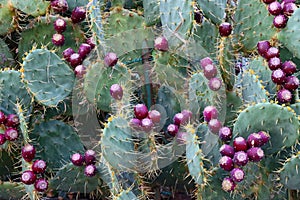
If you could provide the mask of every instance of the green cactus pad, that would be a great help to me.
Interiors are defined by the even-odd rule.
[[[84,83],[84,91],[86,92],[86,96],[89,101],[96,104],[98,108],[104,111],[111,111],[112,98],[110,94],[110,89],[111,85],[118,83],[118,84],[123,85],[127,85],[130,80],[130,75],[126,68],[118,65],[113,67],[114,68],[104,66],[103,62],[99,61],[88,68]]]
[[[150,26],[156,24],[160,21],[160,1],[158,0],[143,0],[143,4],[144,12],[145,22],[147,26]]]
[[[130,190],[123,190],[122,192],[118,194],[114,197],[112,198],[115,200],[138,200],[139,198]]]
[[[0,40],[0,68],[8,67],[14,64],[14,59],[8,47],[5,42],[1,39]]]
[[[17,161],[16,156],[17,158],[17,153],[20,153],[18,152],[13,152],[13,154],[9,154],[8,152],[1,148],[0,155],[0,178],[1,180],[5,180],[6,179],[8,175],[13,175],[11,174],[17,173],[17,170],[14,165]],[[0,188],[1,188],[1,184],[0,183]],[[1,198],[1,194],[0,196]],[[0,190],[1,192],[1,189]]]
[[[204,178],[205,180],[205,175],[203,166],[203,162],[204,156],[202,151],[199,147],[200,141],[198,141],[196,134],[191,132],[192,131],[187,130],[186,143],[186,160],[190,175],[194,179],[195,183],[200,184],[198,185],[205,184]]]
[[[300,20],[300,9],[296,9],[292,16],[290,17],[289,18],[287,25],[278,35],[278,39],[283,43],[285,47],[289,49],[289,51],[293,52],[294,56],[295,56],[298,58],[300,58],[300,45],[299,40],[300,42],[300,36],[298,33],[300,29],[299,30]]]
[[[30,135],[30,138],[34,141],[37,151],[37,157],[45,160],[49,168],[56,170],[63,166],[66,163],[68,163],[71,155],[76,152],[84,152],[84,148],[81,142],[79,137],[75,131],[73,127],[60,121],[52,120],[53,121],[43,122],[37,125],[35,125],[34,129]]]
[[[257,76],[262,85],[264,86],[265,90],[267,90],[270,95],[275,94],[276,94],[276,86],[271,79],[271,76],[272,72],[266,64],[264,64],[264,59],[260,57],[253,60],[249,63],[249,70],[253,70],[252,73]]]
[[[50,2],[45,0],[34,0],[30,1],[16,0],[11,0],[12,5],[16,8],[29,15],[31,15],[35,17],[43,15],[46,13],[47,9],[50,4]]]
[[[138,163],[138,154],[135,149],[134,143],[134,139],[132,137],[132,132],[127,121],[124,119],[119,117],[114,119],[108,123],[106,128],[104,129],[103,134],[101,139],[102,151],[104,157],[113,168],[119,170],[137,170],[141,167],[140,164],[142,163]]]
[[[280,171],[280,181],[289,189],[295,190],[299,190],[300,188],[300,181],[299,177],[300,177],[299,171],[300,161],[300,152],[296,153],[298,154],[292,156],[291,158],[287,159],[283,166],[283,167]]]
[[[242,75],[241,82],[241,89],[243,101],[246,103],[257,103],[266,102],[268,99],[267,93],[265,89],[263,87],[258,78],[250,72],[249,71],[245,71]]]
[[[83,6],[83,7],[87,5],[89,2],[89,0],[67,0],[68,6],[69,6],[69,10],[72,11],[75,7],[79,7]],[[103,1],[98,1],[101,2]]]
[[[20,62],[25,52],[29,52],[33,47],[40,48],[46,45],[48,49],[57,49],[57,55],[62,58],[62,53],[66,48],[71,47],[75,51],[77,51],[78,46],[85,41],[84,35],[82,31],[80,30],[80,26],[76,24],[72,24],[71,20],[66,18],[62,18],[67,22],[67,29],[63,34],[65,38],[65,43],[62,47],[58,47],[52,44],[52,37],[56,32],[54,29],[53,24],[57,18],[56,16],[52,16],[48,17],[40,17],[28,25],[26,30],[22,31],[21,35],[21,39],[19,43],[18,50],[18,55]]]
[[[193,35],[195,42],[199,43],[210,55],[210,56],[214,56],[216,54],[217,46],[216,47],[217,42],[218,30],[216,26],[206,19],[204,17],[203,23],[202,21],[201,25],[195,24],[194,27],[193,31]]]
[[[300,115],[300,101],[299,103],[291,104],[290,107],[294,110],[297,115]]]
[[[11,32],[16,28],[14,18],[16,16],[15,11],[11,4],[6,1],[8,0],[0,0],[0,35],[3,35],[7,33]]]
[[[242,100],[238,95],[236,92],[232,91],[233,92],[226,92],[226,104],[227,102],[226,115],[225,124],[228,126],[232,127],[234,121],[238,115],[238,111],[242,105]]]
[[[227,5],[227,1],[225,0],[220,0],[222,1],[216,0],[197,0],[198,3],[205,16],[210,19],[213,23],[219,25],[222,21],[225,16],[225,10]]]
[[[161,21],[162,25],[165,29],[169,29],[172,33],[178,33],[184,37],[181,39],[187,39],[191,30],[193,21],[193,11],[194,9],[192,5],[192,1],[190,0],[163,0],[165,1],[160,1],[160,9]],[[173,46],[173,43],[170,43],[171,46]]]
[[[239,135],[247,138],[249,134],[254,132],[265,131],[270,134],[270,142],[262,147],[264,149],[265,155],[276,153],[287,147],[294,145],[299,137],[299,121],[295,114],[291,112],[285,107],[276,104],[266,103],[260,103],[255,105],[254,105],[247,108],[240,113],[234,126],[233,131],[234,136]]]
[[[2,182],[1,180],[0,187],[0,199],[22,199],[26,194],[24,187],[24,184],[15,182]]]
[[[12,70],[8,70],[6,71],[1,71],[0,74],[0,107],[5,109],[8,113],[15,113],[16,105],[17,102],[20,102],[26,108],[28,108],[31,104],[31,97],[29,93],[27,91],[24,84],[21,80],[21,73],[17,71]]]
[[[223,122],[225,121],[226,109],[226,94],[225,90],[224,83],[223,83],[221,88],[217,91],[213,91],[209,89],[208,85],[208,81],[204,76],[202,73],[194,73],[189,82],[189,101],[190,109],[193,113],[197,113],[202,114],[202,113],[203,109],[207,106],[213,105],[214,106],[218,109],[219,113],[219,120]],[[201,116],[198,117],[202,117],[202,115]]]
[[[103,182],[100,178],[98,171],[95,176],[91,177],[87,177],[84,173],[84,170],[85,166],[76,166],[71,163],[68,163],[62,167],[50,181],[50,185],[49,188],[66,192],[78,192],[86,194],[91,192],[97,190],[97,188],[100,188],[103,183]]]
[[[250,0],[241,0],[238,4],[237,9],[235,13],[235,21],[236,23],[234,27],[234,35],[239,42],[243,51],[250,52],[256,49],[257,42],[263,40],[267,40],[276,34],[276,29],[272,26],[273,20],[273,16],[268,15],[268,11],[265,5],[262,1]]]
[[[23,63],[24,71],[24,78],[30,91],[37,101],[44,105],[49,106],[57,106],[59,102],[63,101],[71,92],[73,88],[74,80],[74,73],[66,63],[65,63],[54,53],[45,49],[36,49],[27,55]]]

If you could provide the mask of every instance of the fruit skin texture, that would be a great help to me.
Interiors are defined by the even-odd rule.
[[[286,61],[281,65],[281,69],[287,74],[285,75],[291,75],[296,72],[297,68],[296,64],[294,62],[290,61]]]
[[[34,172],[30,170],[27,170],[23,172],[21,176],[21,180],[24,184],[29,185],[33,184],[33,182],[34,184],[36,180],[36,176]]]
[[[8,128],[5,130],[5,134],[4,132],[6,140],[13,141],[15,141],[18,137],[18,131],[14,128]]]
[[[59,13],[63,13],[67,11],[68,9],[68,4],[66,0],[52,0],[50,4],[52,9],[55,11],[53,12]]]
[[[271,75],[271,78],[274,83],[279,84],[283,84],[286,80],[286,75],[281,69],[277,69],[273,71]]]
[[[232,136],[232,133],[230,128],[226,127],[222,127],[219,131],[219,135],[220,139],[224,141],[228,141],[231,140]]]
[[[22,156],[25,161],[30,162],[35,158],[36,151],[34,146],[29,144],[27,144],[23,147],[22,148]]]
[[[148,110],[146,106],[147,105],[142,104],[138,104],[134,106],[134,113],[136,117],[136,118],[141,119],[143,119],[147,117],[148,115]]]
[[[242,137],[238,137],[234,139],[233,144],[234,149],[236,152],[241,151],[246,151],[248,149],[247,145],[247,141]]]
[[[5,134],[0,134],[0,145],[3,145],[6,141],[6,139]]]
[[[43,192],[47,190],[48,188],[48,182],[45,178],[41,178],[37,180],[36,181],[34,185],[35,190],[40,191],[38,192]]]
[[[84,155],[86,165],[88,165],[95,164],[96,162],[96,152],[93,150],[87,150]]]
[[[78,166],[82,166],[84,162],[85,159],[84,158],[80,153],[74,153],[71,157],[71,159],[70,157],[72,163],[74,164],[72,165]]]
[[[218,134],[219,131],[222,126],[222,123],[217,119],[213,119],[209,121],[208,124],[209,129],[212,133],[217,134]]]
[[[43,160],[37,160],[32,164],[32,168],[33,172],[37,174],[44,173],[47,167],[47,165],[45,161]]]
[[[75,7],[72,12],[71,17],[72,22],[74,23],[78,23],[83,21],[86,17],[86,9],[85,11],[84,7]]]
[[[281,62],[280,58],[276,57],[273,57],[268,60],[268,65],[271,70],[275,70],[280,68],[282,63]]]
[[[264,151],[259,147],[253,147],[249,149],[248,148],[247,154],[249,158],[250,161],[257,162],[261,161],[264,156]]]
[[[154,126],[154,125],[151,119],[147,118],[145,118],[141,120],[141,124],[142,130],[146,132],[150,132]]]
[[[108,67],[112,67],[117,64],[118,60],[118,58],[116,54],[112,52],[110,52],[106,54],[104,58],[104,61],[105,65],[110,66]]]
[[[263,131],[260,131],[256,134],[259,134],[261,136],[262,140],[262,145],[264,145],[269,141],[270,137],[270,136],[267,132]]]
[[[200,60],[200,66],[203,68],[208,65],[211,64],[209,65],[213,65],[213,62],[211,58],[210,57],[206,57]]]
[[[90,45],[86,43],[83,43],[79,46],[78,53],[83,59],[90,53],[92,49]]]
[[[219,150],[222,156],[227,156],[233,158],[233,157],[235,153],[234,148],[231,146],[227,144],[223,144],[220,148],[220,150]]]
[[[289,90],[285,89],[282,89],[278,91],[277,94],[277,100],[281,103],[289,103],[292,99],[292,94]]]
[[[70,56],[74,53],[76,52],[71,48],[70,47],[66,49],[65,49],[62,54],[63,54],[63,58],[64,57],[66,61],[70,62]]]
[[[67,24],[64,19],[59,18],[55,20],[54,23],[54,29],[55,29],[57,33],[62,33],[66,30]]]
[[[167,39],[163,36],[156,38],[154,42],[154,46],[155,48],[156,49],[160,51],[168,51],[169,47]]]
[[[280,3],[276,1],[273,2],[268,5],[268,9],[269,13],[275,16],[279,15],[282,11],[282,8]]]
[[[80,79],[80,78],[84,78],[83,77],[86,73],[86,67],[83,65],[79,65],[75,67],[74,72],[76,76],[76,77]]]
[[[212,106],[206,106],[203,111],[204,120],[207,122],[208,122],[212,119],[217,119],[218,117],[218,109],[217,111],[216,107]]]
[[[262,40],[264,41],[259,41],[257,44],[257,48],[258,52],[262,57],[266,58],[266,54],[268,50],[271,46],[270,42],[266,40]]]
[[[13,114],[9,114],[9,116],[8,114],[6,118],[5,125],[8,127],[17,127],[19,124],[19,119],[17,115]]]
[[[249,159],[247,153],[246,153],[243,151],[240,151],[236,152],[233,159],[234,163],[238,165],[239,166],[245,166],[248,162]]]
[[[209,80],[212,78],[216,77],[217,73],[217,69],[215,65],[210,64],[203,67],[204,72],[204,76]]]
[[[112,97],[113,98],[117,100],[121,100],[123,96],[123,91],[122,87],[118,84],[113,84],[110,88],[110,94]]]
[[[231,177],[233,180],[233,181],[237,182],[241,182],[244,178],[245,174],[243,170],[240,168],[234,168],[230,173]]]
[[[285,28],[287,24],[288,18],[284,15],[280,14],[280,15],[275,16],[273,20],[273,25],[277,28]]]
[[[215,78],[211,78],[209,81],[208,85],[210,89],[214,91],[218,91],[221,87],[222,85],[222,80],[220,78],[214,77]]]
[[[78,66],[78,65],[82,64],[83,59],[82,58],[78,53],[72,53],[74,54],[70,55],[69,60],[71,66],[74,67]]]
[[[5,123],[6,119],[6,115],[2,112],[0,110],[0,124],[1,124]]]
[[[159,111],[156,110],[152,110],[148,112],[148,118],[151,119],[153,123],[159,123],[161,119],[161,115]]]
[[[219,163],[220,167],[226,171],[231,171],[233,169],[234,165],[232,158],[231,158],[227,156],[223,156],[219,161]]]
[[[227,192],[233,191],[235,189],[236,185],[235,183],[231,178],[227,177],[223,179],[222,184],[222,189]]]
[[[95,176],[95,175],[97,171],[96,167],[94,166],[96,165],[90,164],[92,165],[87,165],[84,170],[84,174],[89,177],[91,177]]]
[[[249,135],[247,139],[248,148],[249,147],[259,147],[263,145],[263,141],[261,135],[256,133],[253,133]]]
[[[178,126],[174,124],[170,124],[167,128],[169,134],[173,136],[175,136],[178,132]]]
[[[285,89],[292,91],[296,90],[299,86],[299,79],[295,76],[290,76],[286,77],[286,80],[284,86]]]
[[[63,35],[59,33],[55,33],[54,35],[53,33],[52,39],[52,43],[56,46],[63,46],[65,42],[65,38],[64,35]]]
[[[220,24],[219,28],[219,32],[222,37],[225,37],[230,35],[232,31],[232,27],[230,23],[226,22],[222,22],[224,23]]]

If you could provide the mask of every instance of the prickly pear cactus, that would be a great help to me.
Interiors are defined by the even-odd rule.
[[[299,200],[300,131],[299,68],[300,63],[299,16],[299,1],[240,0],[234,1],[196,0],[44,0],[22,1],[18,0],[0,1],[0,199],[68,199],[76,198],[128,200],[137,199],[240,199]]]

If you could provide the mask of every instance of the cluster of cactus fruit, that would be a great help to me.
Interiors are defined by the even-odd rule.
[[[42,1],[0,0],[0,199],[28,199],[32,200],[55,197],[65,198],[72,194],[77,194],[78,198],[127,200],[142,199],[224,199],[294,200],[300,199],[300,175],[298,171],[300,163],[300,100],[299,96],[300,36],[300,12],[298,0],[239,0],[235,1],[215,0],[208,1],[198,0],[60,0]]]

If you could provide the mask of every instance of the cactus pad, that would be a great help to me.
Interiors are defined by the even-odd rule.
[[[205,16],[210,19],[213,23],[219,25],[222,21],[225,16],[225,11],[227,4],[226,0],[197,0],[198,3]]]
[[[300,188],[299,170],[300,160],[300,152],[298,152],[297,155],[294,155],[290,158],[286,160],[283,167],[280,171],[280,177],[281,183],[282,183],[288,188],[294,190],[299,190]]]
[[[35,17],[43,15],[46,13],[47,9],[50,4],[48,1],[44,0],[22,1],[24,0],[11,0],[12,5],[16,8],[29,15],[31,15]]]
[[[16,14],[14,8],[10,5],[12,4],[7,3],[7,0],[0,0],[0,35],[3,35],[14,30],[16,27],[15,28],[15,23],[14,18]]]
[[[8,47],[5,42],[1,39],[0,40],[0,68],[7,67],[8,67],[13,64],[14,64],[14,59]]]

